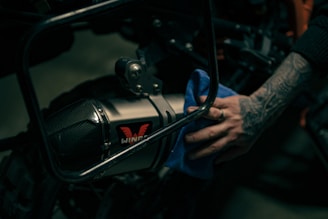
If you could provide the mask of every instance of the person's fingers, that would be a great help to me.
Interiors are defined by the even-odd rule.
[[[215,139],[222,136],[226,135],[227,129],[227,127],[223,124],[216,124],[218,125],[213,125],[206,127],[194,132],[188,133],[185,135],[185,139],[186,143],[193,143],[204,142],[206,141]]]
[[[222,98],[217,97],[214,102],[213,101],[212,107],[221,108],[225,108],[227,107],[225,103],[225,99],[223,98]],[[200,103],[204,103],[207,97],[205,96],[200,96],[199,99]]]
[[[193,160],[196,159],[202,158],[218,152],[224,150],[225,146],[226,148],[228,143],[228,138],[223,138],[225,137],[217,139],[215,142],[214,142],[203,148],[192,152],[188,155],[189,159]]]
[[[204,118],[211,119],[209,120],[214,120],[220,122],[221,122],[227,118],[229,113],[227,109],[224,109],[212,107],[210,108],[208,113],[204,115]]]
[[[187,108],[187,112],[188,114],[198,109],[200,107],[196,106],[191,106]]]
[[[203,117],[208,119],[213,120],[220,122],[227,118],[228,112],[226,109],[217,108],[213,107],[211,107],[208,112],[208,113],[203,116]],[[195,106],[191,106],[187,108],[187,113],[191,113],[199,108],[200,107]]]
[[[207,96],[199,96],[199,99],[200,103],[204,103],[207,98]]]

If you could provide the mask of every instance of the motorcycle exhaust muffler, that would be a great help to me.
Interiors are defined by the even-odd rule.
[[[129,147],[145,138],[153,132],[167,124],[182,117],[183,115],[183,106],[184,98],[183,94],[171,94],[169,95],[160,96],[160,100],[150,97],[145,98],[133,97],[106,99],[102,100],[90,99],[81,100],[63,108],[59,111],[48,116],[45,121],[49,144],[55,159],[61,169],[69,171],[83,171],[99,163]],[[137,152],[126,159],[109,168],[101,176],[108,176],[133,171],[149,169],[155,168],[162,165],[175,142],[177,133],[173,133],[149,145],[145,148]]]

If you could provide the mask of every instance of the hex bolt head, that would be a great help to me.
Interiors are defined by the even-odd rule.
[[[142,73],[142,67],[138,64],[134,63],[129,66],[129,70],[128,72],[129,76],[131,79],[135,79],[135,80],[139,78]]]
[[[153,91],[156,93],[160,92],[160,89],[159,84],[155,83],[153,85]]]
[[[192,51],[193,49],[193,45],[191,43],[187,43],[186,42],[185,47],[188,51]]]
[[[136,87],[136,91],[140,93],[141,93],[143,89],[142,86],[143,85],[137,84]]]
[[[157,28],[161,27],[162,25],[162,24],[161,20],[157,19],[154,19],[153,22],[153,26]]]

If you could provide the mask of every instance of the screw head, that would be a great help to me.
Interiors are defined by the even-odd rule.
[[[162,25],[162,24],[161,20],[157,19],[154,19],[153,22],[153,26],[157,28],[161,27]]]
[[[138,64],[134,63],[130,65],[129,68],[129,77],[133,79],[138,79],[142,73],[142,67]]]
[[[141,93],[143,89],[142,86],[143,85],[137,84],[136,87],[136,91],[140,93]]]

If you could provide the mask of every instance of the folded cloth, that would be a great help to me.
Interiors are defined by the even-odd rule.
[[[201,143],[193,144],[186,144],[184,140],[185,134],[191,132],[198,130],[210,125],[215,124],[215,121],[206,119],[205,118],[201,118],[191,122],[182,128],[179,133],[176,143],[168,158],[165,163],[165,166],[179,171],[194,177],[204,179],[209,179],[213,177],[214,173],[214,160],[218,154],[211,155],[204,158],[193,160],[188,159],[188,153],[192,150],[202,145]],[[184,113],[187,114],[186,110],[190,106],[195,106],[199,105],[198,98],[200,96],[204,96],[208,95],[210,78],[206,72],[200,69],[195,69],[192,73],[190,78],[187,84],[185,95],[184,109]],[[217,95],[217,97],[222,98],[238,94],[235,91],[221,84],[219,84]]]

